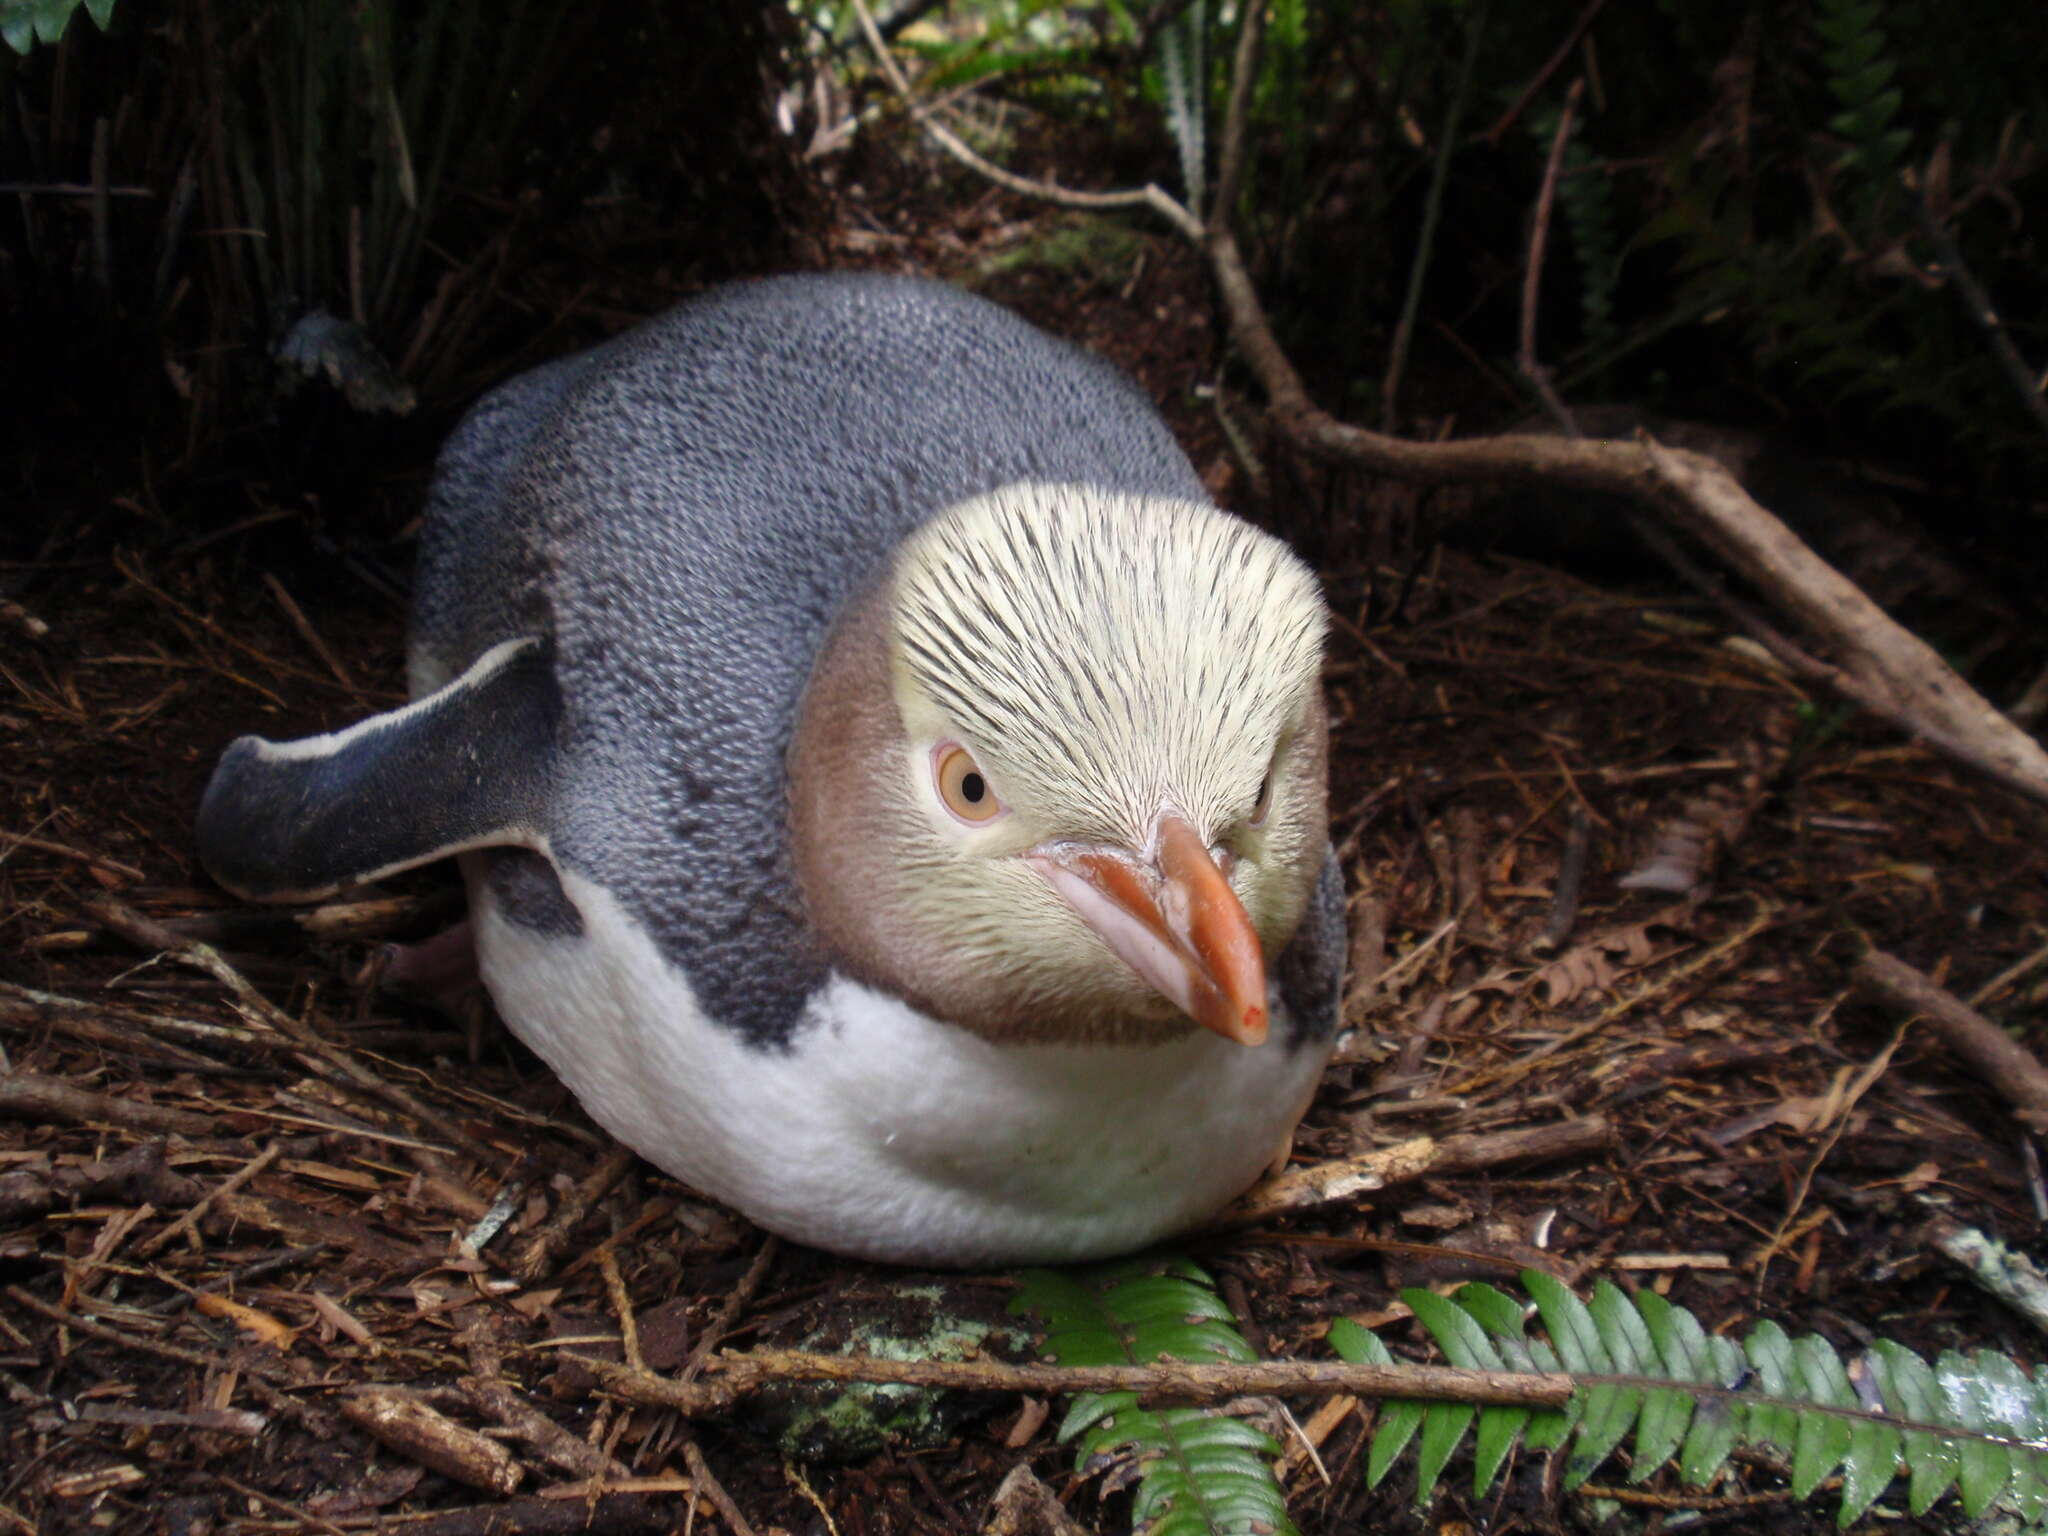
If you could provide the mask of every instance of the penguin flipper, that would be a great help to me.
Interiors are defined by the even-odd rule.
[[[454,681],[426,697],[338,732],[282,743],[246,735],[230,745],[214,771],[199,809],[197,835],[200,860],[220,884],[251,900],[309,900],[468,849],[502,845],[544,847],[559,703],[547,643],[527,637],[495,645]]]

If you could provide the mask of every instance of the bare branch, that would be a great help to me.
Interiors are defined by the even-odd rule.
[[[1567,435],[1575,438],[1582,435],[1574,417],[1552,386],[1549,371],[1539,362],[1535,344],[1535,322],[1552,210],[1578,101],[1584,91],[1584,77],[1572,81],[1553,138],[1532,221],[1521,304],[1519,369],[1546,409]]]
[[[1249,1394],[1313,1392],[1554,1408],[1563,1406],[1574,1385],[1569,1377],[1414,1365],[1383,1366],[1335,1361],[1209,1362],[1162,1361],[1154,1364],[1094,1366],[1013,1365],[998,1361],[904,1361],[874,1357],[761,1350],[716,1358],[711,1375],[686,1384],[599,1358],[577,1357],[612,1393],[632,1401],[673,1408],[690,1418],[721,1414],[752,1393],[792,1381],[852,1381],[1040,1395],[1132,1390],[1148,1403],[1214,1403]]]

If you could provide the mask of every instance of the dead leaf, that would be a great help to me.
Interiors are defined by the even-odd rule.
[[[288,1350],[296,1337],[296,1330],[270,1314],[216,1294],[202,1293],[196,1298],[195,1306],[202,1314],[228,1320],[260,1342],[267,1343],[280,1350]]]

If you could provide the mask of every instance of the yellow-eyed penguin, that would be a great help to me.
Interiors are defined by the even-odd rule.
[[[482,399],[442,451],[421,543],[408,655],[413,704],[332,734],[282,744],[244,736],[223,755],[199,813],[200,854],[223,885],[258,900],[310,899],[452,853],[462,854],[479,968],[501,1014],[615,1137],[681,1179],[787,1237],[862,1257],[955,1265],[1084,1259],[1129,1250],[1195,1225],[1250,1184],[1283,1145],[1313,1092],[1334,1036],[1343,941],[1341,884],[1327,841],[1322,599],[1311,573],[1277,541],[1216,508],[1150,404],[1113,368],[984,301],[926,280],[836,274],[722,287],[594,350],[524,374]]]

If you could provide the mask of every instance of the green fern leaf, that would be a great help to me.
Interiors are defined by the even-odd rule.
[[[1158,60],[1169,125],[1180,156],[1184,188],[1190,211],[1199,217],[1202,213],[1206,160],[1206,71],[1204,61],[1204,44],[1207,27],[1207,7],[1203,0],[1194,0],[1158,33]]]
[[[1600,1285],[1584,1304],[1552,1277],[1531,1273],[1523,1277],[1554,1342],[1524,1338],[1521,1309],[1492,1287],[1468,1286],[1449,1299],[1414,1290],[1404,1297],[1447,1359],[1460,1366],[1552,1370],[1567,1364],[1576,1377],[1572,1415],[1530,1415],[1520,1440],[1532,1449],[1563,1447],[1569,1486],[1585,1481],[1634,1425],[1636,1480],[1677,1458],[1686,1483],[1703,1487],[1719,1476],[1735,1446],[1747,1440],[1790,1458],[1794,1491],[1806,1496],[1839,1470],[1843,1484],[1837,1519],[1846,1528],[1865,1513],[1905,1465],[1914,1511],[1924,1513],[1953,1482],[1973,1519],[1997,1503],[2033,1522],[2048,1506],[2048,1371],[2031,1376],[1995,1352],[1944,1356],[1933,1369],[1900,1345],[1881,1344],[1848,1368],[1828,1341],[1811,1336],[1792,1341],[1775,1323],[1760,1323],[1743,1346],[1707,1333],[1692,1315],[1651,1294],[1630,1298],[1612,1285]],[[1427,1497],[1471,1421],[1463,1404],[1387,1402],[1368,1460],[1368,1479],[1376,1486],[1418,1432],[1418,1496]],[[1475,1438],[1482,1491],[1498,1478],[1514,1439],[1489,1430],[1488,1408]],[[1347,1322],[1331,1328],[1330,1343],[1345,1359],[1385,1362],[1387,1351]]]
[[[1377,1488],[1422,1424],[1424,1404],[1399,1398],[1380,1405],[1377,1428],[1368,1451],[1366,1475],[1368,1487]],[[1379,1337],[1346,1318],[1332,1322],[1326,1340],[1339,1357],[1355,1364],[1393,1365],[1393,1357]]]
[[[1871,1359],[1881,1395],[1911,1418],[1932,1421],[1941,1416],[1940,1389],[1931,1369],[1913,1353],[1889,1339],[1875,1345]],[[1916,1517],[1926,1513],[1955,1480],[1960,1460],[1956,1443],[1926,1431],[1907,1431],[1904,1452],[1911,1468],[1908,1501],[1910,1512]]]
[[[1298,1536],[1269,1463],[1282,1449],[1270,1435],[1252,1425],[1203,1408],[1143,1409],[1135,1392],[1086,1394],[1077,1398],[1060,1423],[1058,1439],[1079,1445],[1077,1464],[1083,1471],[1109,1463],[1135,1463],[1139,1471],[1131,1518],[1147,1536]],[[1161,1359],[1248,1362],[1258,1357],[1236,1328],[1232,1314],[1199,1268],[1178,1259],[1164,1266],[1132,1262],[1072,1273],[1036,1271],[1024,1275],[1010,1310],[1035,1314],[1045,1326],[1043,1351],[1062,1365],[1147,1363]]]

